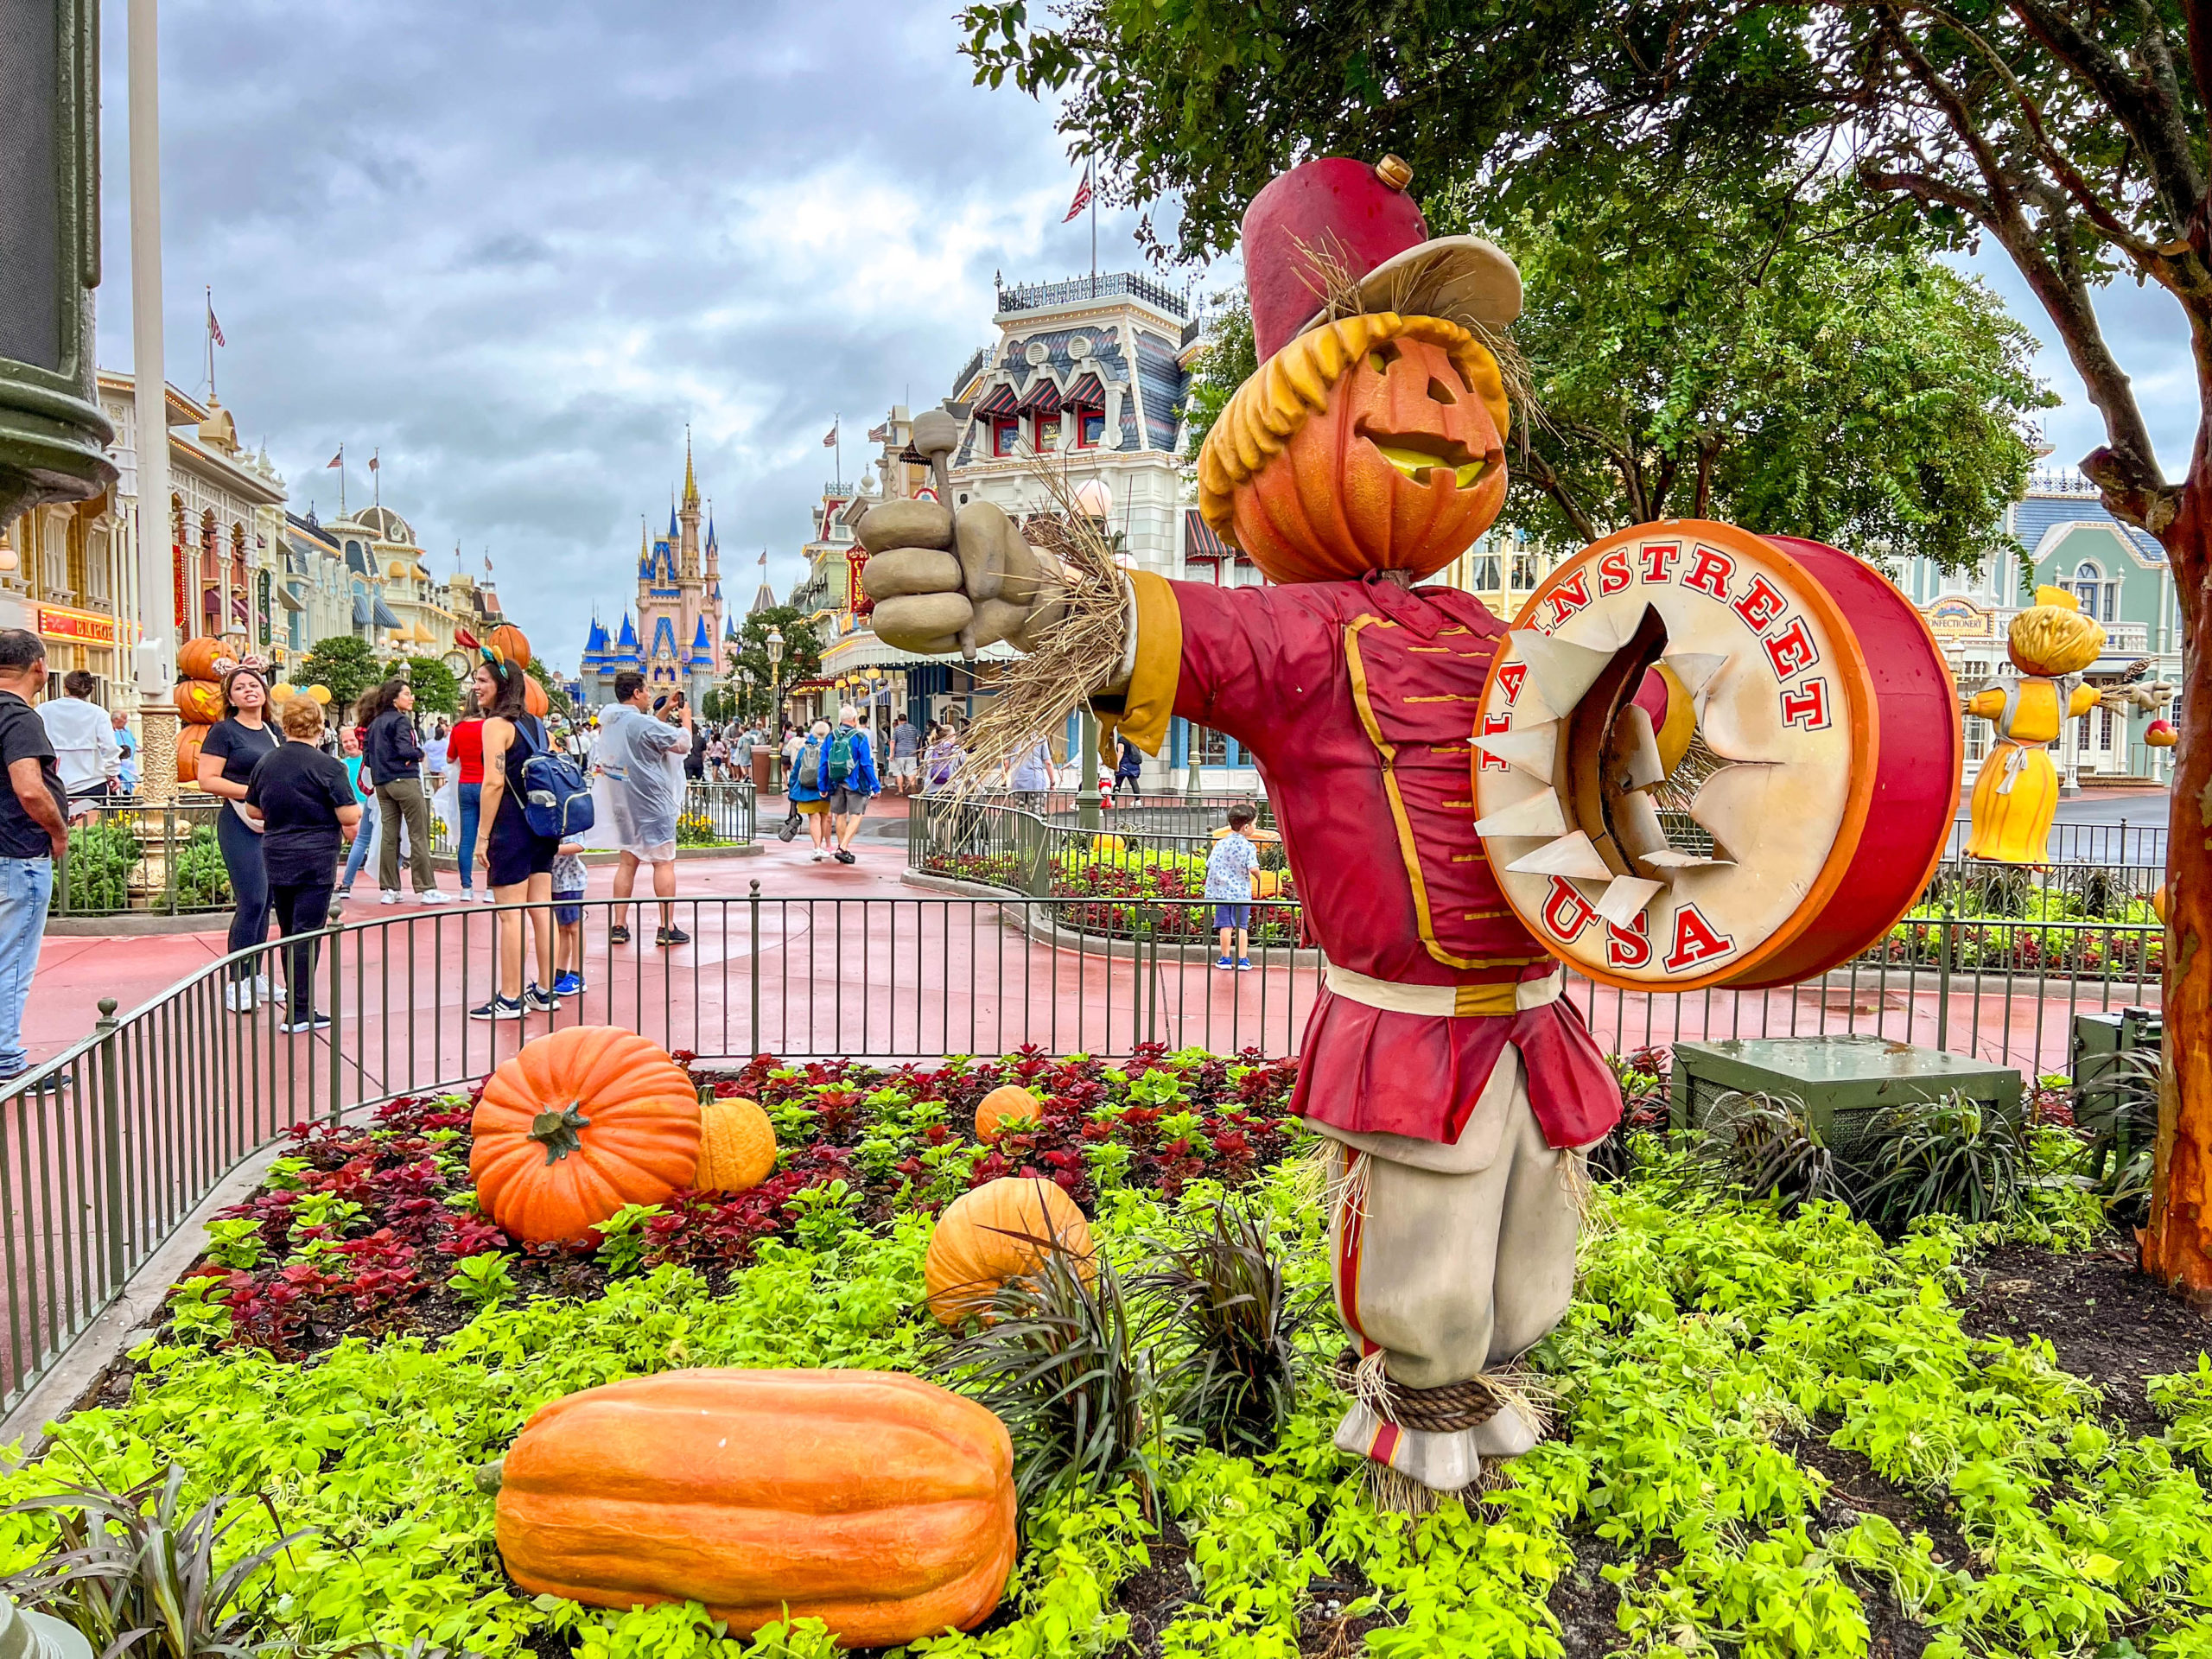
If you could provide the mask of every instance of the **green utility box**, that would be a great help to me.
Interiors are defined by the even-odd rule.
[[[2069,1065],[2071,1080],[2084,1096],[2099,1092],[2101,1084],[2108,1090],[2113,1080],[2133,1076],[2132,1069],[2115,1057],[2140,1049],[2157,1052],[2163,1046],[2162,1012],[2136,1006],[2107,1012],[2075,1014],[2073,1023]]]
[[[1999,1114],[2018,1118],[2024,1082],[2018,1071],[1966,1057],[1918,1047],[1873,1035],[1846,1035],[1676,1043],[1673,1050],[1671,1120],[1677,1129],[1700,1126],[1716,1099],[1735,1091],[1789,1096],[1803,1103],[1814,1128],[1839,1155],[1848,1160],[1873,1135],[1872,1121],[1888,1108],[1962,1092]]]

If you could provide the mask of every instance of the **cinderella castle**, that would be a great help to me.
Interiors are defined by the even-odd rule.
[[[614,677],[624,669],[643,671],[652,696],[681,690],[696,707],[724,673],[722,640],[725,616],[716,537],[709,518],[702,542],[702,504],[687,435],[685,474],[680,505],[671,508],[665,536],[653,539],[642,529],[634,613],[626,612],[614,635],[595,616],[582,653],[580,676],[585,703],[595,708],[613,701]]]

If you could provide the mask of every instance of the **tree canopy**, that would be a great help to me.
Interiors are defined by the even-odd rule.
[[[299,669],[296,682],[302,686],[319,683],[329,689],[334,721],[344,711],[351,709],[365,691],[387,678],[387,670],[366,641],[352,635],[338,635],[315,642]]]
[[[814,626],[806,620],[807,613],[796,607],[785,605],[769,607],[747,615],[740,624],[740,639],[734,647],[725,641],[726,665],[734,677],[736,716],[744,719],[766,719],[772,715],[771,676],[766,640],[772,627],[780,631],[785,640],[779,677],[782,686],[820,675],[821,643]]]
[[[451,716],[458,714],[461,707],[461,687],[459,678],[447,664],[438,658],[416,656],[405,658],[410,683],[413,687],[416,711],[420,714],[434,714]]]

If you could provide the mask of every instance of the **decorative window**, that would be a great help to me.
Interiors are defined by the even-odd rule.
[[[2095,563],[2085,561],[2077,567],[2072,588],[2079,600],[2082,613],[2093,620],[2107,620],[2111,619],[2099,607],[2103,589],[2102,573]]]
[[[1104,416],[1103,410],[1080,409],[1076,411],[1077,427],[1076,442],[1078,448],[1095,448],[1103,443],[1104,433]]]
[[[1473,585],[1478,591],[1496,591],[1502,587],[1502,562],[1499,556],[1493,554],[1477,556],[1472,562]]]
[[[992,453],[995,457],[1010,457],[1017,454],[1020,434],[1019,422],[1009,416],[992,420]]]
[[[1039,454],[1048,454],[1059,448],[1063,418],[1058,412],[1039,413],[1035,417],[1033,448]]]
[[[1529,552],[1516,552],[1512,556],[1512,584],[1515,590],[1532,590],[1539,580],[1536,557]]]

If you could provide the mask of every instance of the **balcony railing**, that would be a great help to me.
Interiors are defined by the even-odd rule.
[[[1052,283],[1000,286],[997,291],[998,312],[1003,314],[1084,302],[1090,300],[1120,296],[1135,297],[1181,320],[1190,315],[1189,302],[1182,293],[1135,273],[1106,273]]]

